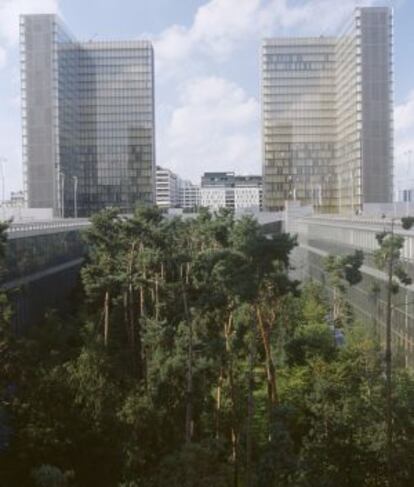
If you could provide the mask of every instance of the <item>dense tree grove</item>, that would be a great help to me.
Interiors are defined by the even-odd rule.
[[[81,274],[81,285],[72,299],[72,314],[63,318],[53,311],[21,338],[10,331],[11,315],[5,296],[0,297],[0,436],[7,438],[0,450],[0,485],[10,487],[107,487],[280,487],[388,487],[384,365],[382,351],[363,326],[342,317],[343,307],[335,296],[334,321],[346,325],[346,345],[337,347],[327,317],[333,311],[320,286],[313,283],[303,285],[288,278],[289,256],[296,240],[285,234],[267,237],[256,221],[248,216],[237,220],[226,210],[213,216],[204,210],[194,219],[166,219],[156,209],[138,209],[133,218],[125,219],[112,209],[97,214],[85,236],[90,251]],[[414,377],[407,371],[395,369],[393,396],[393,486],[414,486]],[[328,264],[339,289],[343,277],[351,284],[359,281],[360,254]],[[4,257],[4,239],[0,238],[0,257]]]

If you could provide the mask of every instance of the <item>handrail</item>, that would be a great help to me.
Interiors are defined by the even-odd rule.
[[[90,221],[86,219],[81,221],[77,220],[67,221],[51,221],[33,222],[15,223],[11,223],[7,231],[10,236],[14,236],[19,233],[23,233],[22,234],[35,231],[51,230],[58,229],[74,229],[78,228],[80,229],[91,225]]]
[[[335,215],[335,216],[328,215],[326,216],[318,216],[302,217],[297,219],[301,221],[330,224],[346,225],[351,227],[354,226],[357,228],[363,225],[365,225],[364,229],[367,230],[375,231],[374,226],[381,227],[391,224],[392,218],[384,218],[384,219],[376,217],[368,218],[370,217],[357,217],[353,218],[349,217],[343,217]],[[401,222],[397,220],[393,223],[397,228],[397,232],[403,232],[406,234],[414,234],[414,229],[408,230],[402,228]],[[371,228],[366,226],[370,224]]]

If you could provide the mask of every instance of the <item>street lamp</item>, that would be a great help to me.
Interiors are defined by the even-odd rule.
[[[78,178],[77,176],[73,176],[74,186],[74,218],[77,218],[78,214],[77,201],[77,194],[78,182]]]
[[[351,184],[351,219],[355,218],[354,217],[354,171],[352,167],[351,170],[351,178],[350,176]]]
[[[318,185],[320,186],[320,204],[321,208],[322,206],[327,203],[325,202],[323,196],[325,192],[325,197],[328,201],[327,206],[328,204],[328,211],[329,213],[329,208],[332,208],[333,204],[332,202],[333,196],[332,197],[333,191],[333,187],[332,189],[331,183],[335,180],[337,176],[336,176],[332,173],[325,175],[322,179],[322,184]],[[335,207],[337,207],[339,203],[335,202]]]
[[[288,182],[289,182],[292,189],[289,193],[290,194],[293,196],[293,200],[296,201],[296,188],[294,183],[294,179],[293,176],[289,176],[288,178]]]
[[[61,184],[61,192],[60,196],[61,210],[61,217],[64,218],[64,192],[65,174],[61,171],[59,171],[59,177]]]
[[[312,177],[310,182],[311,188],[311,203],[313,211],[314,211],[314,187],[312,179]]]
[[[339,211],[341,214],[342,210],[342,178],[341,174],[339,174],[337,175],[338,181],[338,187],[339,205]]]
[[[322,192],[322,185],[320,184],[317,185],[318,193],[318,204],[321,208],[322,206],[322,201],[323,197]]]

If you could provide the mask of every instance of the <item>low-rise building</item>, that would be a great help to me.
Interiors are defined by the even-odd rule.
[[[246,209],[258,211],[261,209],[262,191],[262,180],[261,176],[238,176],[233,172],[213,172],[204,174],[201,181],[201,205],[215,211],[221,208],[226,208],[234,210],[246,210]]]
[[[188,180],[181,180],[180,183],[179,196],[179,207],[185,210],[195,210],[201,206],[201,201],[200,186],[194,184]]]
[[[19,191],[17,192],[11,192],[10,195],[10,199],[8,200],[3,201],[2,206],[1,204],[2,207],[11,208],[21,208],[25,207],[25,202],[24,193],[23,191]]]
[[[234,198],[235,204],[235,209],[241,209],[262,210],[262,176],[236,176],[235,179]]]
[[[161,208],[175,208],[180,206],[180,178],[175,173],[168,169],[157,166],[156,175],[156,204]]]
[[[169,169],[157,166],[156,179],[156,200],[157,206],[164,209],[179,208],[186,210],[196,211],[201,205],[200,186],[194,184],[190,181],[181,179],[178,175]]]
[[[404,189],[400,189],[397,193],[397,202],[402,202],[409,203],[414,202],[414,184],[413,186],[412,182],[410,186],[406,186]]]

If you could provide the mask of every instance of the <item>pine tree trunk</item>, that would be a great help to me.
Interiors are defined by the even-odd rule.
[[[238,436],[234,427],[233,427],[231,431],[232,449],[232,458],[234,466],[233,476],[233,483],[234,487],[238,487],[238,479],[239,475],[238,470]]]
[[[189,283],[190,266],[190,264],[191,263],[187,262],[186,267],[186,285],[190,284]]]
[[[104,344],[106,348],[108,344],[109,334],[109,302],[110,298],[109,291],[105,291],[104,308]]]
[[[221,427],[220,423],[221,409],[222,387],[223,379],[223,370],[224,369],[220,368],[220,372],[218,382],[216,393],[216,419],[215,424],[216,422],[216,439],[220,439],[220,431]]]
[[[249,351],[249,373],[248,396],[248,410],[246,430],[246,487],[252,487],[252,427],[254,412],[254,368],[255,346],[255,330],[254,325],[252,322],[251,337]]]
[[[193,331],[192,322],[188,306],[187,295],[185,285],[183,281],[183,277],[181,272],[181,281],[182,295],[185,317],[187,323],[189,336],[187,358],[187,376],[186,399],[185,435],[185,440],[187,444],[191,443],[193,435]]]
[[[237,425],[236,402],[235,387],[234,383],[233,360],[230,340],[233,324],[233,313],[230,312],[228,320],[224,327],[226,346],[226,350],[228,357],[228,374],[230,386],[230,391],[232,407],[232,419],[233,425],[231,431],[232,454],[232,458],[234,466],[234,486],[237,487],[238,483],[238,442],[239,438]]]
[[[271,354],[269,331],[267,327],[265,327],[262,316],[259,306],[256,306],[256,311],[258,322],[259,328],[261,335],[265,353],[266,363],[266,367],[268,387],[268,396],[270,408],[271,407],[278,404],[278,398],[276,382],[276,376],[275,369],[273,361]]]
[[[135,312],[134,291],[131,282],[129,286],[128,296],[128,300],[129,318],[128,322],[129,328],[129,336],[132,359],[132,363],[133,369],[136,373],[137,379],[140,380],[142,379],[141,348],[141,339],[139,334],[137,342],[136,340],[135,333],[136,329],[135,318]]]
[[[125,290],[123,293],[123,306],[124,322],[125,330],[127,337],[128,345],[129,347],[130,341],[130,329],[129,325],[128,304],[128,292]]]
[[[136,361],[134,341],[134,335],[135,331],[134,326],[134,319],[132,315],[133,312],[132,307],[133,305],[131,288],[123,291],[123,310],[125,331],[127,339],[127,345],[129,361],[131,369],[136,373]]]
[[[159,315],[160,313],[159,306],[159,285],[158,274],[156,274],[155,277],[155,318],[158,323],[159,319]]]
[[[392,298],[393,288],[394,266],[394,220],[392,220],[392,228],[391,233],[392,243],[390,253],[388,260],[388,276],[387,292],[386,315],[385,359],[386,385],[386,423],[387,445],[387,467],[388,487],[390,487],[394,484],[392,459],[393,455],[393,438],[392,397],[392,319]]]

